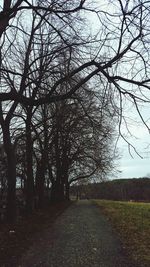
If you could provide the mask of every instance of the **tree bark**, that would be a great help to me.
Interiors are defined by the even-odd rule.
[[[54,202],[58,202],[63,201],[65,197],[64,194],[64,184],[62,172],[62,167],[60,155],[60,151],[59,136],[59,125],[57,120],[56,128],[55,139],[54,144],[55,142],[55,150],[56,168],[56,176],[55,181],[53,181],[51,189],[51,201]]]
[[[57,180],[52,184],[51,191],[51,201],[55,203],[55,202],[59,202],[64,201],[65,198],[64,193],[64,185],[65,184],[61,183],[62,182]]]
[[[27,111],[26,128],[26,163],[27,173],[26,190],[26,210],[27,214],[31,214],[33,210],[34,206],[34,184],[33,167],[33,144],[31,130],[31,123],[32,113],[30,110],[28,113]]]
[[[44,188],[45,178],[46,162],[45,152],[43,152],[41,160],[37,168],[36,182],[36,186],[38,199],[38,204],[37,202],[38,208],[42,208],[44,205]]]
[[[7,190],[7,203],[6,218],[9,223],[13,223],[16,219],[16,165],[15,152],[12,144],[9,130],[9,126],[5,126],[4,128],[3,126],[3,138],[4,146],[6,154],[7,160],[7,183],[8,181]]]
[[[70,191],[69,193],[70,189],[70,186],[68,180],[65,184],[65,199],[69,201],[70,199],[70,193],[69,195]]]

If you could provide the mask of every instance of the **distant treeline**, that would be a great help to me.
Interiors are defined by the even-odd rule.
[[[77,194],[80,198],[92,198],[101,199],[116,200],[120,200],[131,201],[129,200],[137,201],[141,201],[150,202],[150,178],[134,178],[132,179],[120,179],[98,183],[95,183],[86,185],[82,185],[72,188],[72,192],[73,194]]]

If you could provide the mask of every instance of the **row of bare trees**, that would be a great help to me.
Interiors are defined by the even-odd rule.
[[[50,181],[52,185],[52,197],[57,198],[58,187],[60,191],[59,198],[64,193],[68,194],[68,182],[93,174],[99,165],[102,173],[112,166],[112,157],[108,156],[112,142],[110,137],[116,121],[115,116],[119,117],[119,131],[122,136],[122,122],[127,120],[124,113],[124,105],[130,101],[145,126],[149,129],[149,123],[145,121],[141,111],[141,103],[148,104],[150,99],[149,94],[149,1],[141,0],[130,0],[125,2],[121,0],[108,0],[102,3],[85,0],[69,1],[64,0],[54,1],[28,0],[1,0],[0,25],[0,120],[2,139],[6,157],[7,175],[7,219],[13,221],[15,217],[16,197],[16,180],[18,168],[24,178],[26,190],[26,208],[28,212],[32,212],[35,193],[38,194],[38,201],[42,203],[43,188],[47,178],[51,176]],[[109,116],[113,125],[111,128]],[[20,159],[17,152],[19,149]]]
[[[11,202],[7,198],[7,216],[15,216],[16,210],[16,182],[20,184],[25,200],[24,210],[29,214],[36,208],[43,208],[47,196],[51,202],[69,200],[69,189],[71,184],[78,181],[82,181],[90,177],[94,178],[101,179],[111,172],[114,165],[114,151],[113,147],[114,133],[114,128],[111,124],[112,120],[115,122],[115,114],[112,113],[110,104],[109,96],[104,98],[104,89],[95,97],[95,91],[90,91],[85,86],[78,96],[74,94],[72,99],[62,101],[51,104],[44,104],[33,110],[29,117],[28,111],[21,106],[13,115],[13,119],[10,125],[11,151],[13,154],[13,166],[16,176],[12,185],[12,177],[6,176],[6,180],[5,189],[7,189],[7,196],[11,195]],[[9,153],[1,152],[1,163],[7,170],[11,169],[6,158]],[[4,188],[3,180],[1,178],[1,188]],[[5,163],[2,162],[5,158]]]

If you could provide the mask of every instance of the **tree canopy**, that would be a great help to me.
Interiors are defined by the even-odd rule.
[[[3,161],[7,167],[7,220],[13,220],[16,212],[16,180],[17,176],[21,179],[25,198],[26,211],[30,213],[37,206],[42,206],[45,189],[51,187],[51,198],[57,200],[68,196],[70,183],[95,174],[101,178],[113,169],[115,156],[112,152],[115,138],[114,131],[117,123],[121,135],[121,123],[125,121],[124,110],[126,103],[130,102],[145,125],[149,129],[148,124],[141,113],[141,104],[148,104],[150,100],[149,91],[150,87],[149,70],[149,31],[150,1],[138,0],[123,1],[119,0],[96,1],[84,0],[73,1],[69,0],[47,1],[34,0],[30,1],[18,0],[0,1],[0,84],[0,112],[1,140],[5,153]]]

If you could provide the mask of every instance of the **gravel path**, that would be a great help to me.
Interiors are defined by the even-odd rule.
[[[41,266],[44,267],[117,267],[133,267],[133,264],[129,263],[123,254],[120,242],[116,237],[108,221],[100,214],[100,210],[95,206],[90,203],[90,201],[85,200],[81,200],[71,206],[60,216],[52,227],[39,236],[33,245],[24,256],[18,266],[23,267]]]

